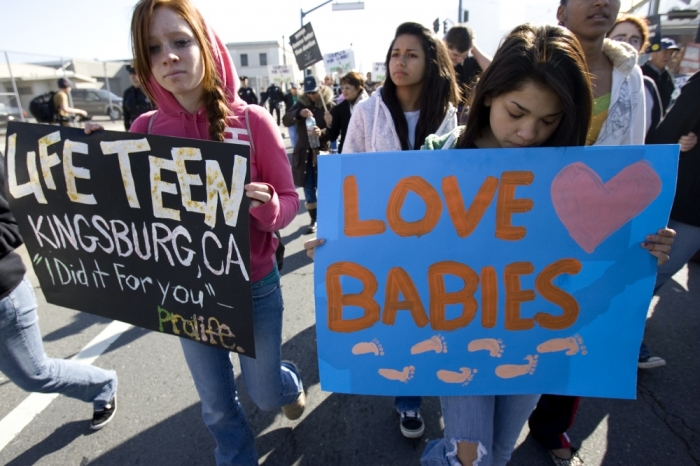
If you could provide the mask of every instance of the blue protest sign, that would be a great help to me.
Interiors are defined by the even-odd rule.
[[[647,236],[666,225],[675,189],[678,146],[648,146],[422,151],[324,156],[319,158],[319,237],[327,240],[316,252],[315,285],[319,363],[322,389],[335,392],[379,395],[558,394],[626,398],[635,397],[637,357],[656,274],[656,259],[640,246]]]

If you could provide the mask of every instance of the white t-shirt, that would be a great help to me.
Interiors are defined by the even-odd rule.
[[[417,125],[420,115],[420,111],[407,112],[403,112],[407,121],[408,127],[408,133],[409,145],[411,149],[414,149],[415,141],[415,134]]]

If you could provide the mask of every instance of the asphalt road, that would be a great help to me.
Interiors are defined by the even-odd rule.
[[[213,465],[213,441],[201,420],[199,402],[177,338],[131,327],[94,364],[116,370],[119,376],[119,406],[115,421],[97,433],[89,430],[90,405],[61,396],[55,399],[0,451],[0,464],[11,466],[42,465],[50,466],[165,465],[172,466]],[[303,208],[293,223],[282,232],[287,248],[282,280],[285,306],[283,357],[295,361],[301,369],[307,391],[308,408],[300,421],[290,422],[279,412],[263,412],[256,408],[248,396],[242,380],[238,379],[241,399],[257,437],[256,446],[264,466],[302,465],[307,466],[416,465],[427,441],[442,436],[439,403],[436,398],[425,398],[422,411],[427,426],[422,440],[408,440],[401,436],[391,398],[333,394],[320,391],[316,354],[313,299],[312,264],[302,249],[308,217]],[[639,372],[638,400],[583,399],[570,436],[575,444],[581,445],[581,454],[587,465],[700,465],[700,399],[698,395],[700,338],[700,264],[690,263],[667,284],[652,305],[646,340],[654,351],[668,360],[668,366]],[[46,304],[36,279],[32,277],[39,302],[40,325],[48,355],[67,359],[81,350],[111,322],[106,319]],[[548,455],[529,438],[525,426],[510,465],[550,465]],[[0,373],[0,422],[28,397]],[[120,129],[120,122],[108,125],[108,129]]]

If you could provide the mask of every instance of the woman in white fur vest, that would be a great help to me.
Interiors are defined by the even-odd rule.
[[[456,106],[460,98],[453,67],[446,48],[429,30],[416,23],[404,23],[398,27],[393,41],[387,53],[385,64],[388,72],[383,86],[375,91],[370,98],[355,105],[344,142],[343,153],[383,152],[419,149],[430,134],[443,135],[453,130],[457,125]],[[424,424],[420,413],[421,397],[396,397],[394,405],[400,416],[400,430],[405,437],[418,438],[424,433]]]

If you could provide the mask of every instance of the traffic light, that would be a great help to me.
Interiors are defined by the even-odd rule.
[[[469,12],[470,11],[466,10],[464,11],[463,12],[463,17],[462,21],[463,23],[467,23],[469,19]]]
[[[443,22],[443,33],[446,34],[447,34],[448,28],[448,22],[449,21],[445,20]]]
[[[439,32],[439,18],[436,18],[433,23],[433,29],[436,34]]]

